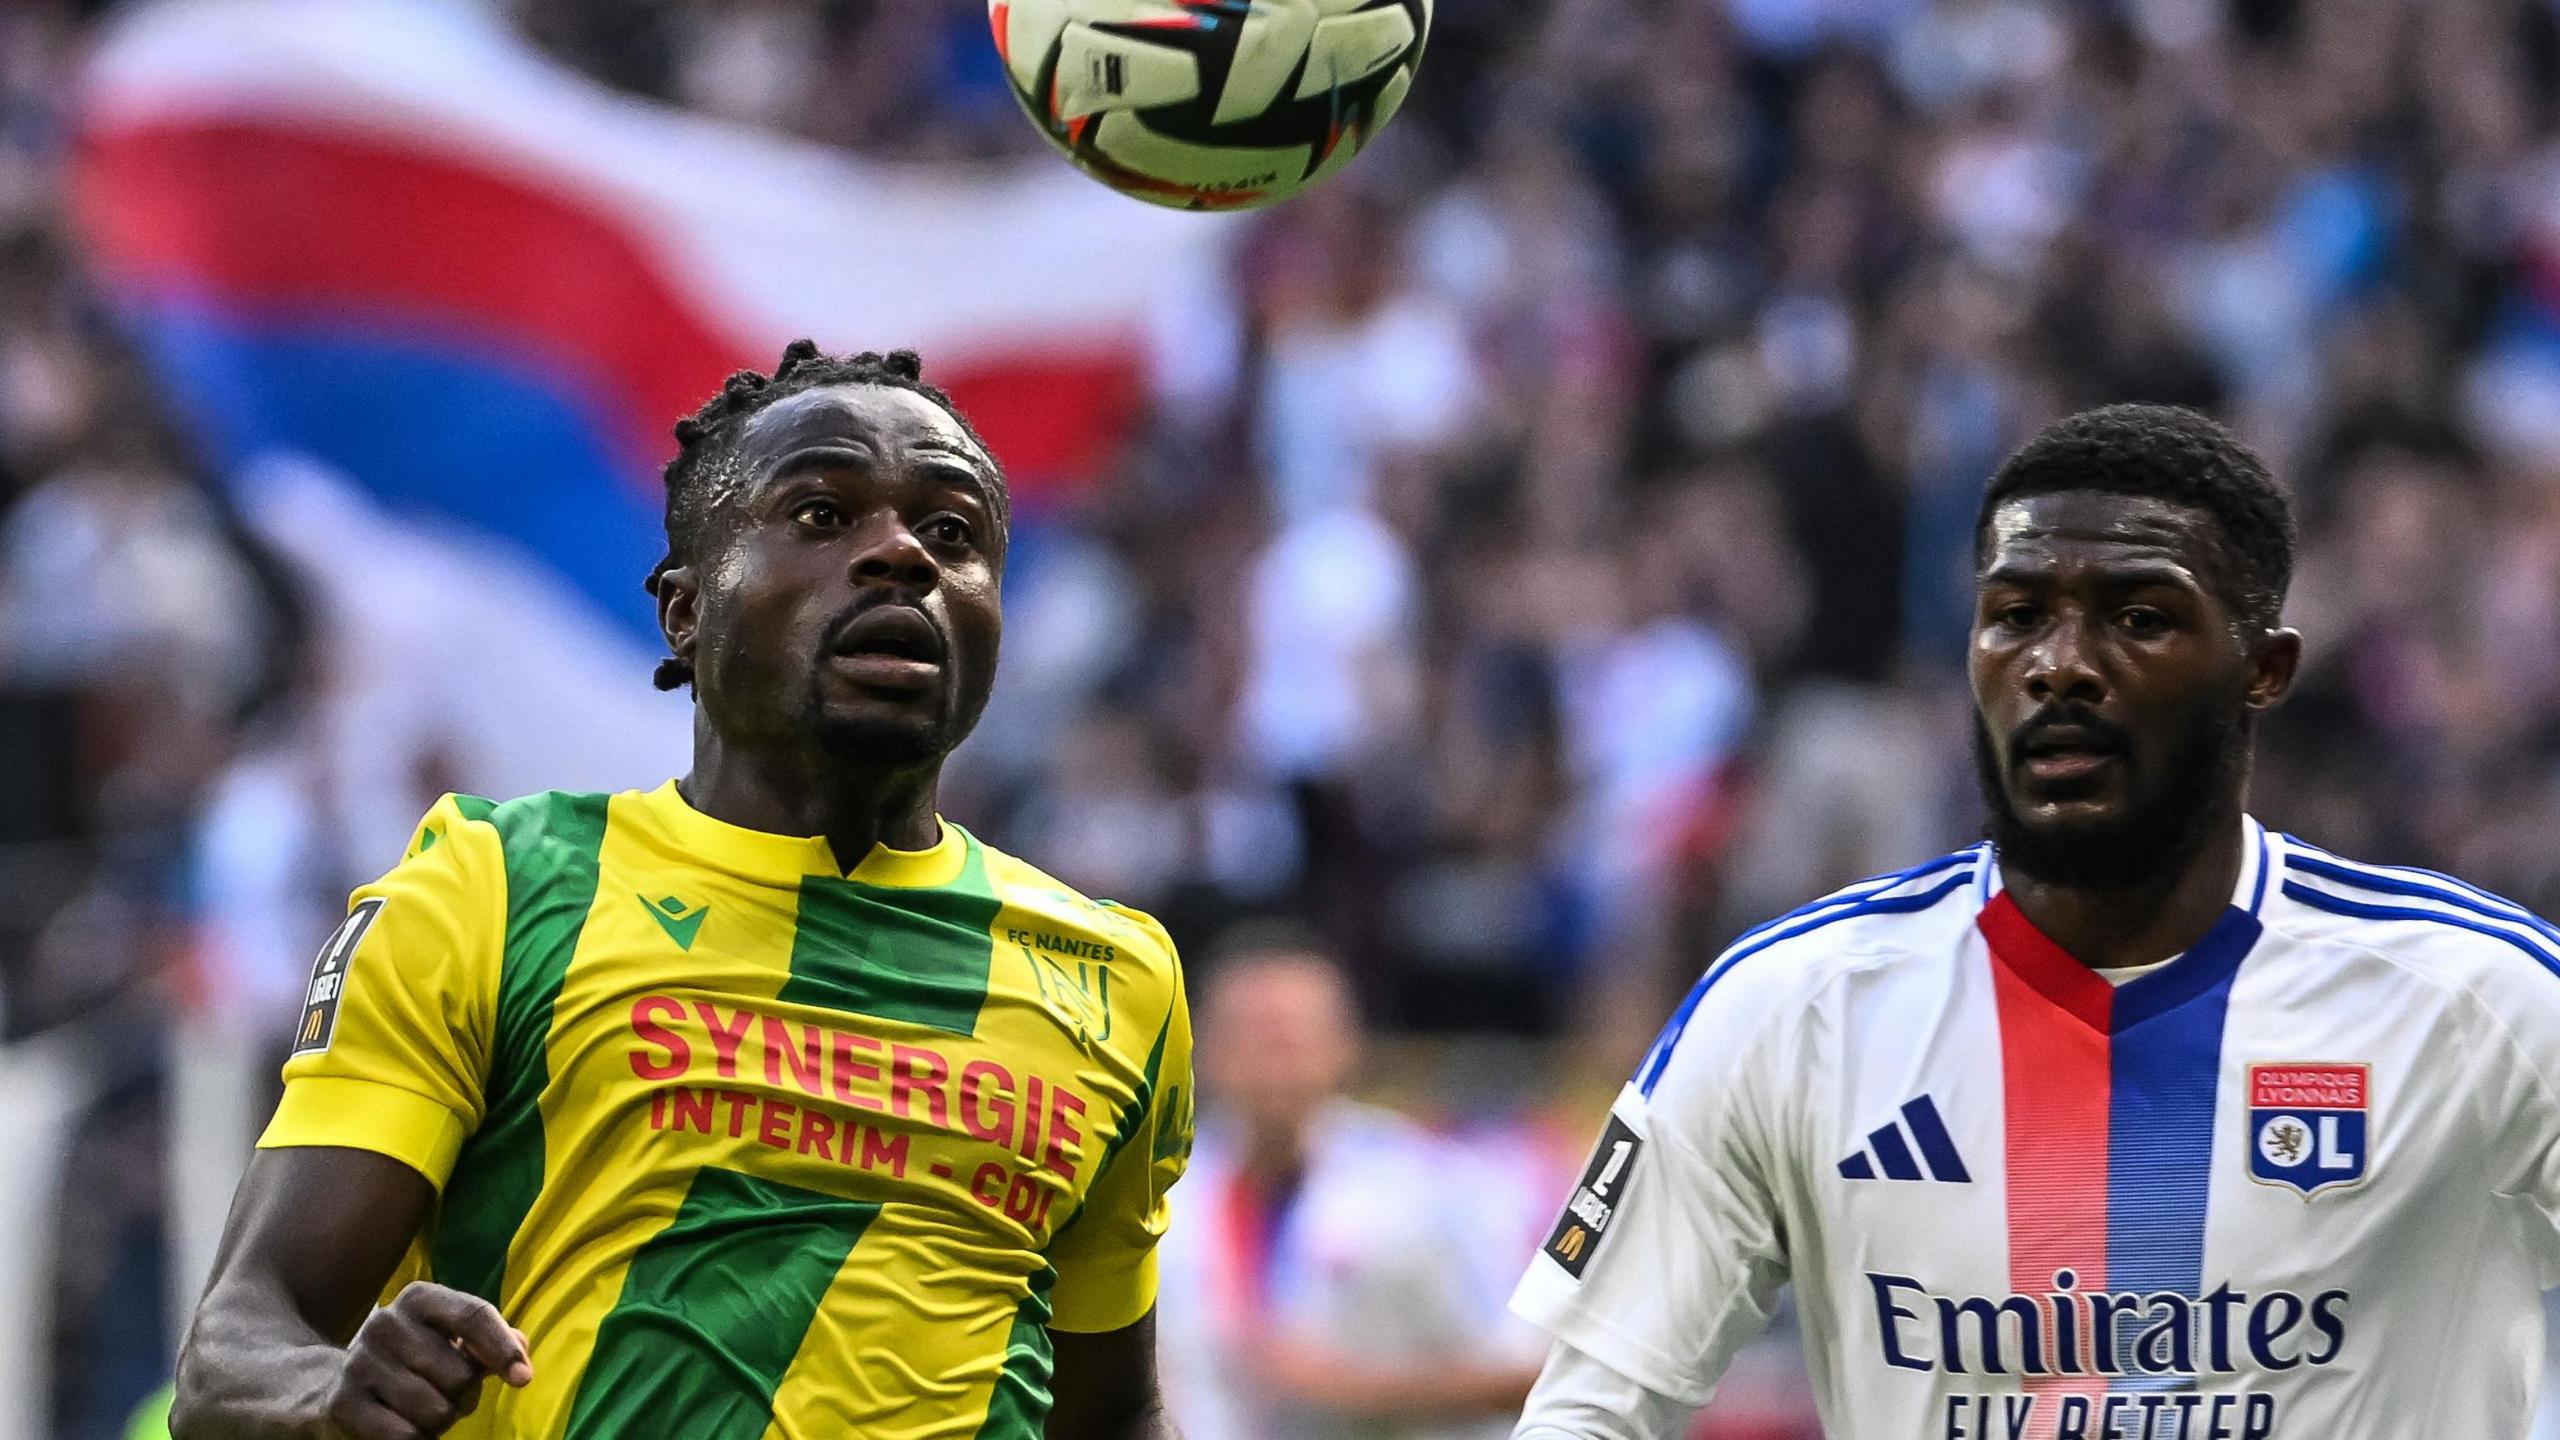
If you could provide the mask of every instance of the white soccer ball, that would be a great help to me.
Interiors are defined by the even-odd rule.
[[[1240,209],[1273,203],[1341,169],[1394,114],[1411,88],[1427,37],[1432,0],[989,0],[991,26],[1017,98],[1044,133],[1087,173],[1128,195],[1179,209]]]

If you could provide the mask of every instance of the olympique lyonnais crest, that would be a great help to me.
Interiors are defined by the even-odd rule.
[[[2255,1063],[2247,1069],[2249,1173],[2258,1182],[2293,1187],[2307,1199],[2327,1188],[2357,1184],[2367,1173],[2371,1091],[2368,1065],[2341,1063]]]

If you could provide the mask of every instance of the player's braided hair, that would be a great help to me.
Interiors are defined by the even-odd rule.
[[[643,583],[654,597],[667,570],[699,558],[712,533],[712,521],[723,502],[735,494],[744,477],[734,467],[735,443],[746,419],[782,397],[829,385],[872,385],[906,390],[921,395],[949,413],[981,451],[993,456],[974,427],[943,390],[923,379],[921,357],[910,349],[838,355],[824,353],[812,339],[802,338],[788,344],[771,376],[752,370],[738,370],[692,415],[677,421],[672,432],[680,448],[664,469],[666,552]],[[672,690],[693,682],[691,663],[671,656],[659,662],[653,680],[659,690]],[[998,530],[1009,528],[1008,495],[999,466],[994,497]]]
[[[2082,412],[2055,422],[2009,457],[1988,481],[1977,517],[1974,540],[1977,568],[1988,560],[1991,517],[2007,501],[2037,494],[2083,491],[2150,497],[2200,510],[2214,519],[2234,593],[2225,597],[2247,625],[2263,630],[2277,627],[2295,562],[2296,530],[2288,498],[2257,456],[2221,423],[2187,407],[2120,403]]]

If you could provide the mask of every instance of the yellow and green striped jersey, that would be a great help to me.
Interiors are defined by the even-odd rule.
[[[362,890],[317,965],[282,1100],[261,1146],[350,1146],[397,1157],[438,1185],[438,1209],[394,1286],[421,1276],[489,1298],[530,1338],[536,1380],[521,1392],[496,1387],[454,1435],[709,1440],[1039,1436],[1049,1403],[1050,1330],[1101,1331],[1136,1322],[1153,1306],[1154,1248],[1191,1140],[1190,1035],[1174,948],[1149,916],[1087,899],[946,821],[931,851],[874,850],[846,873],[824,840],[746,831],[691,809],[671,783],[651,792],[442,799],[391,874]]]

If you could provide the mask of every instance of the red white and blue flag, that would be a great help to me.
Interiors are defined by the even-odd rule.
[[[1096,473],[1142,400],[1143,339],[1153,308],[1218,261],[1230,227],[1125,201],[1048,158],[978,169],[894,167],[630,99],[565,71],[521,42],[488,7],[413,0],[170,0],[140,7],[106,33],[89,78],[73,177],[87,251],[153,360],[231,472],[268,453],[291,453],[341,471],[388,508],[453,518],[543,559],[641,638],[652,634],[638,578],[660,550],[656,471],[673,448],[668,429],[739,366],[770,364],[786,339],[808,333],[832,349],[914,347],[981,425],[1029,506]]]

